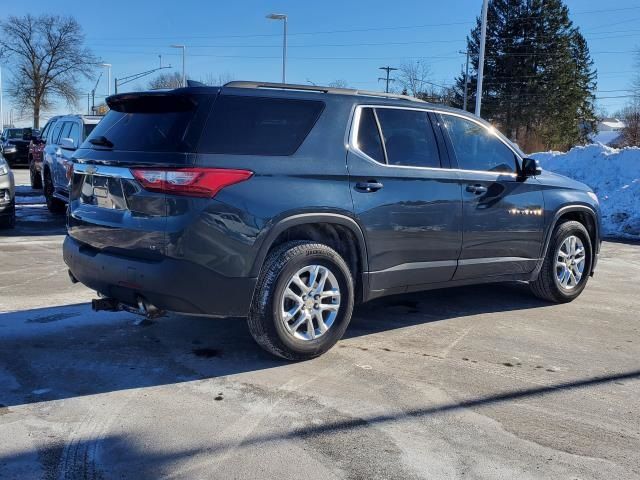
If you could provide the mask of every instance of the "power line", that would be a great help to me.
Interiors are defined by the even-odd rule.
[[[288,33],[289,36],[326,34],[349,33],[392,30],[413,29],[475,24],[475,21],[456,21],[458,22],[434,23],[426,24],[372,27],[365,27],[350,29],[341,29],[320,31],[294,32]],[[236,34],[232,35],[194,35],[186,36],[182,35],[166,36],[128,37],[117,37],[117,39],[126,40],[144,39],[155,40],[159,40],[179,38],[183,39],[204,38],[247,38],[270,37],[276,37],[281,36],[278,34]],[[639,10],[640,6],[633,7],[623,7],[615,9],[602,9],[572,12],[571,15],[580,15],[606,13],[634,10]],[[601,26],[609,26],[636,21],[637,19],[633,19],[615,23],[609,23]],[[543,16],[534,16],[518,17],[522,19],[530,19],[543,18]],[[90,38],[111,40],[116,39],[113,37],[88,37]],[[602,28],[600,26],[590,28]]]

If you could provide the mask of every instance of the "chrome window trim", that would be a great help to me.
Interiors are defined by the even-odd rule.
[[[508,148],[514,155],[519,164],[522,160],[521,156],[499,135],[497,131],[492,132],[488,127],[481,122],[473,118],[466,115],[432,108],[423,108],[403,106],[366,104],[357,104],[353,112],[348,133],[347,149],[357,154],[377,165],[390,168],[395,168],[434,171],[447,171],[492,174],[498,176],[510,176],[514,178],[518,176],[518,172],[498,172],[483,170],[472,170],[456,168],[439,167],[424,167],[404,165],[392,165],[379,162],[360,150],[357,143],[357,139],[362,109],[366,108],[383,109],[381,108],[418,111],[443,115],[450,115],[465,119],[478,125],[494,136]]]

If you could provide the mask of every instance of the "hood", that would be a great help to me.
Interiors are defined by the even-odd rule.
[[[576,190],[585,191],[593,191],[593,189],[587,185],[578,181],[557,173],[543,169],[542,174],[536,177],[539,181],[545,184],[558,187],[562,187]]]

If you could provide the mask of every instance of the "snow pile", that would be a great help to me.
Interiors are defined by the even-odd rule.
[[[568,152],[549,152],[537,153],[530,155],[539,161],[542,168],[567,176],[590,186],[599,197],[602,214],[602,225],[604,235],[636,239],[640,239],[640,148],[636,147],[617,149],[600,144],[595,144],[582,147],[575,147]]]

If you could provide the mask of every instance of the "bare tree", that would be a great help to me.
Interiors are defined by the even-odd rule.
[[[346,80],[342,79],[338,79],[331,81],[328,85],[329,87],[336,88],[350,88]]]
[[[620,119],[624,121],[625,125],[621,134],[622,138],[620,144],[623,146],[640,146],[640,101],[633,102],[622,110],[619,115]]]
[[[93,69],[98,65],[98,60],[88,48],[84,47],[84,35],[81,27],[73,17],[50,15],[33,16],[29,14],[22,17],[11,16],[5,21],[0,23],[0,59],[6,61],[11,72],[8,83],[10,93],[17,107],[22,111],[33,109],[33,126],[39,129],[39,118],[42,110],[52,107],[56,100],[63,100],[70,106],[77,104],[80,96],[78,85],[81,78],[90,79],[93,75]]]
[[[150,81],[147,87],[152,90],[157,89],[168,89],[179,88],[183,86],[182,81],[182,74],[178,72],[173,72],[169,73],[162,73]]]
[[[207,74],[202,78],[201,82],[207,85],[212,86],[221,86],[225,84],[234,80],[236,78],[231,73],[225,72],[226,73],[215,74],[211,73]]]
[[[430,69],[427,65],[419,61],[416,61],[412,63],[405,62],[400,66],[399,71],[398,80],[404,91],[413,96],[418,98],[425,92],[428,85],[429,85]]]

